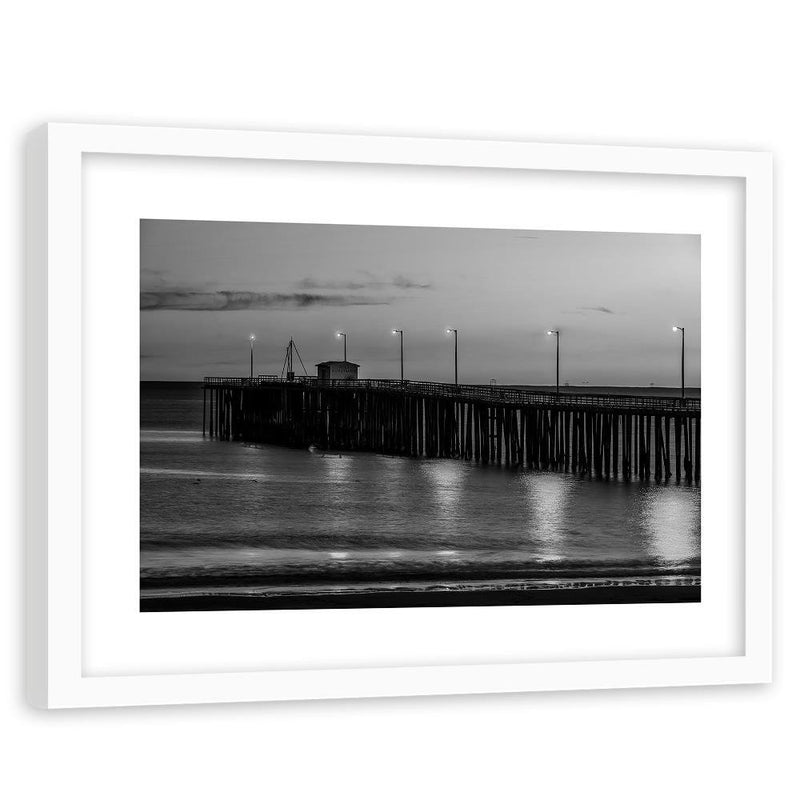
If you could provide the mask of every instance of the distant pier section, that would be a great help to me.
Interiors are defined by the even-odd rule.
[[[413,381],[259,375],[253,378],[206,377],[203,382],[203,434],[220,439],[334,451],[362,451],[409,457],[454,458],[496,465],[565,472],[595,477],[699,483],[701,472],[701,418],[700,399],[625,395],[573,394],[487,386]]]

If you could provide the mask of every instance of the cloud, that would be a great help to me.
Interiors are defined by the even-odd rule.
[[[607,314],[615,314],[615,312],[607,307],[603,306],[599,306],[591,307],[582,306],[579,310],[592,311]]]
[[[404,276],[396,276],[391,283],[393,287],[405,289],[430,289],[432,285],[431,283],[424,283],[416,282]]]
[[[349,291],[357,291],[369,288],[378,288],[384,286],[385,284],[373,281],[322,281],[310,278],[305,278],[297,282],[296,286],[300,289],[309,291],[320,290]]]
[[[409,289],[430,289],[432,284],[415,281],[400,274],[391,280],[380,280],[372,278],[363,280],[333,281],[322,281],[312,278],[304,278],[297,283],[298,288],[306,290],[328,290],[357,291],[367,289],[373,290],[390,288]]]
[[[222,311],[277,308],[305,308],[313,306],[332,306],[387,305],[392,302],[390,298],[380,299],[356,295],[338,294],[326,294],[307,292],[283,293],[272,293],[241,291],[223,291],[205,292],[178,290],[143,291],[140,295],[140,311],[171,310],[201,311],[212,310]]]

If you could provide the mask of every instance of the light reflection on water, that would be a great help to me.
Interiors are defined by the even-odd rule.
[[[656,561],[662,563],[682,563],[700,558],[700,540],[695,528],[699,526],[699,492],[683,491],[671,491],[669,486],[650,486],[643,494],[641,509],[641,519],[648,550]]]
[[[565,534],[564,523],[568,517],[567,510],[571,500],[570,496],[575,483],[561,475],[545,474],[536,475],[528,473],[523,475],[521,480],[526,488],[526,498],[529,509],[529,531],[531,539],[540,549],[542,557],[559,560],[564,558]]]
[[[352,484],[352,458],[330,454],[309,454],[309,460],[321,465],[321,473],[317,477],[317,481],[333,488],[324,499],[324,507],[319,501],[316,505],[316,515],[320,523],[326,525],[332,543],[336,544],[336,531],[346,532],[348,528],[349,508],[351,507],[353,494],[356,489]],[[315,487],[308,486],[306,492],[300,494],[293,492],[290,487],[286,490],[296,498],[296,503],[303,504],[303,494],[310,496],[316,495]],[[337,559],[346,558],[348,554],[337,551],[330,554],[331,558]]]
[[[460,462],[453,460],[425,460],[420,463],[420,475],[429,488],[437,514],[437,524],[441,521],[445,522],[458,512],[466,479],[466,474]]]

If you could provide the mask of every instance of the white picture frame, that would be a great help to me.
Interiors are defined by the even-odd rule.
[[[27,673],[29,702],[44,708],[338,698],[769,682],[771,678],[772,382],[772,161],[767,153],[452,140],[70,124],[48,124],[31,134],[28,151],[27,466]],[[206,670],[201,663],[190,669],[97,674],[85,668],[86,603],[95,602],[85,592],[83,505],[94,489],[86,483],[82,460],[87,430],[94,423],[82,413],[92,388],[83,383],[84,314],[91,297],[84,270],[85,205],[83,191],[83,160],[97,154],[154,158],[208,159],[315,164],[386,165],[488,171],[526,171],[735,179],[743,184],[744,298],[742,351],[734,354],[745,363],[743,409],[744,491],[742,609],[743,641],[741,652],[729,655],[500,662],[488,651],[484,663],[388,663],[326,667],[296,664],[290,668]]]

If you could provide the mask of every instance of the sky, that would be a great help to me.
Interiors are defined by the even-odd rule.
[[[454,339],[445,329],[458,329],[459,382],[552,385],[555,381],[555,337],[546,335],[549,328],[561,331],[561,381],[571,385],[680,386],[680,335],[672,331],[673,324],[686,327],[686,386],[700,386],[700,237],[696,235],[332,225],[248,222],[141,220],[140,227],[141,380],[197,381],[206,376],[248,376],[250,336],[254,335],[255,373],[281,374],[287,342],[293,337],[310,375],[319,361],[342,359],[343,343],[336,331],[347,332],[348,359],[360,364],[360,378],[400,378],[400,346],[393,328],[404,329],[405,378],[413,380],[453,381]]]

